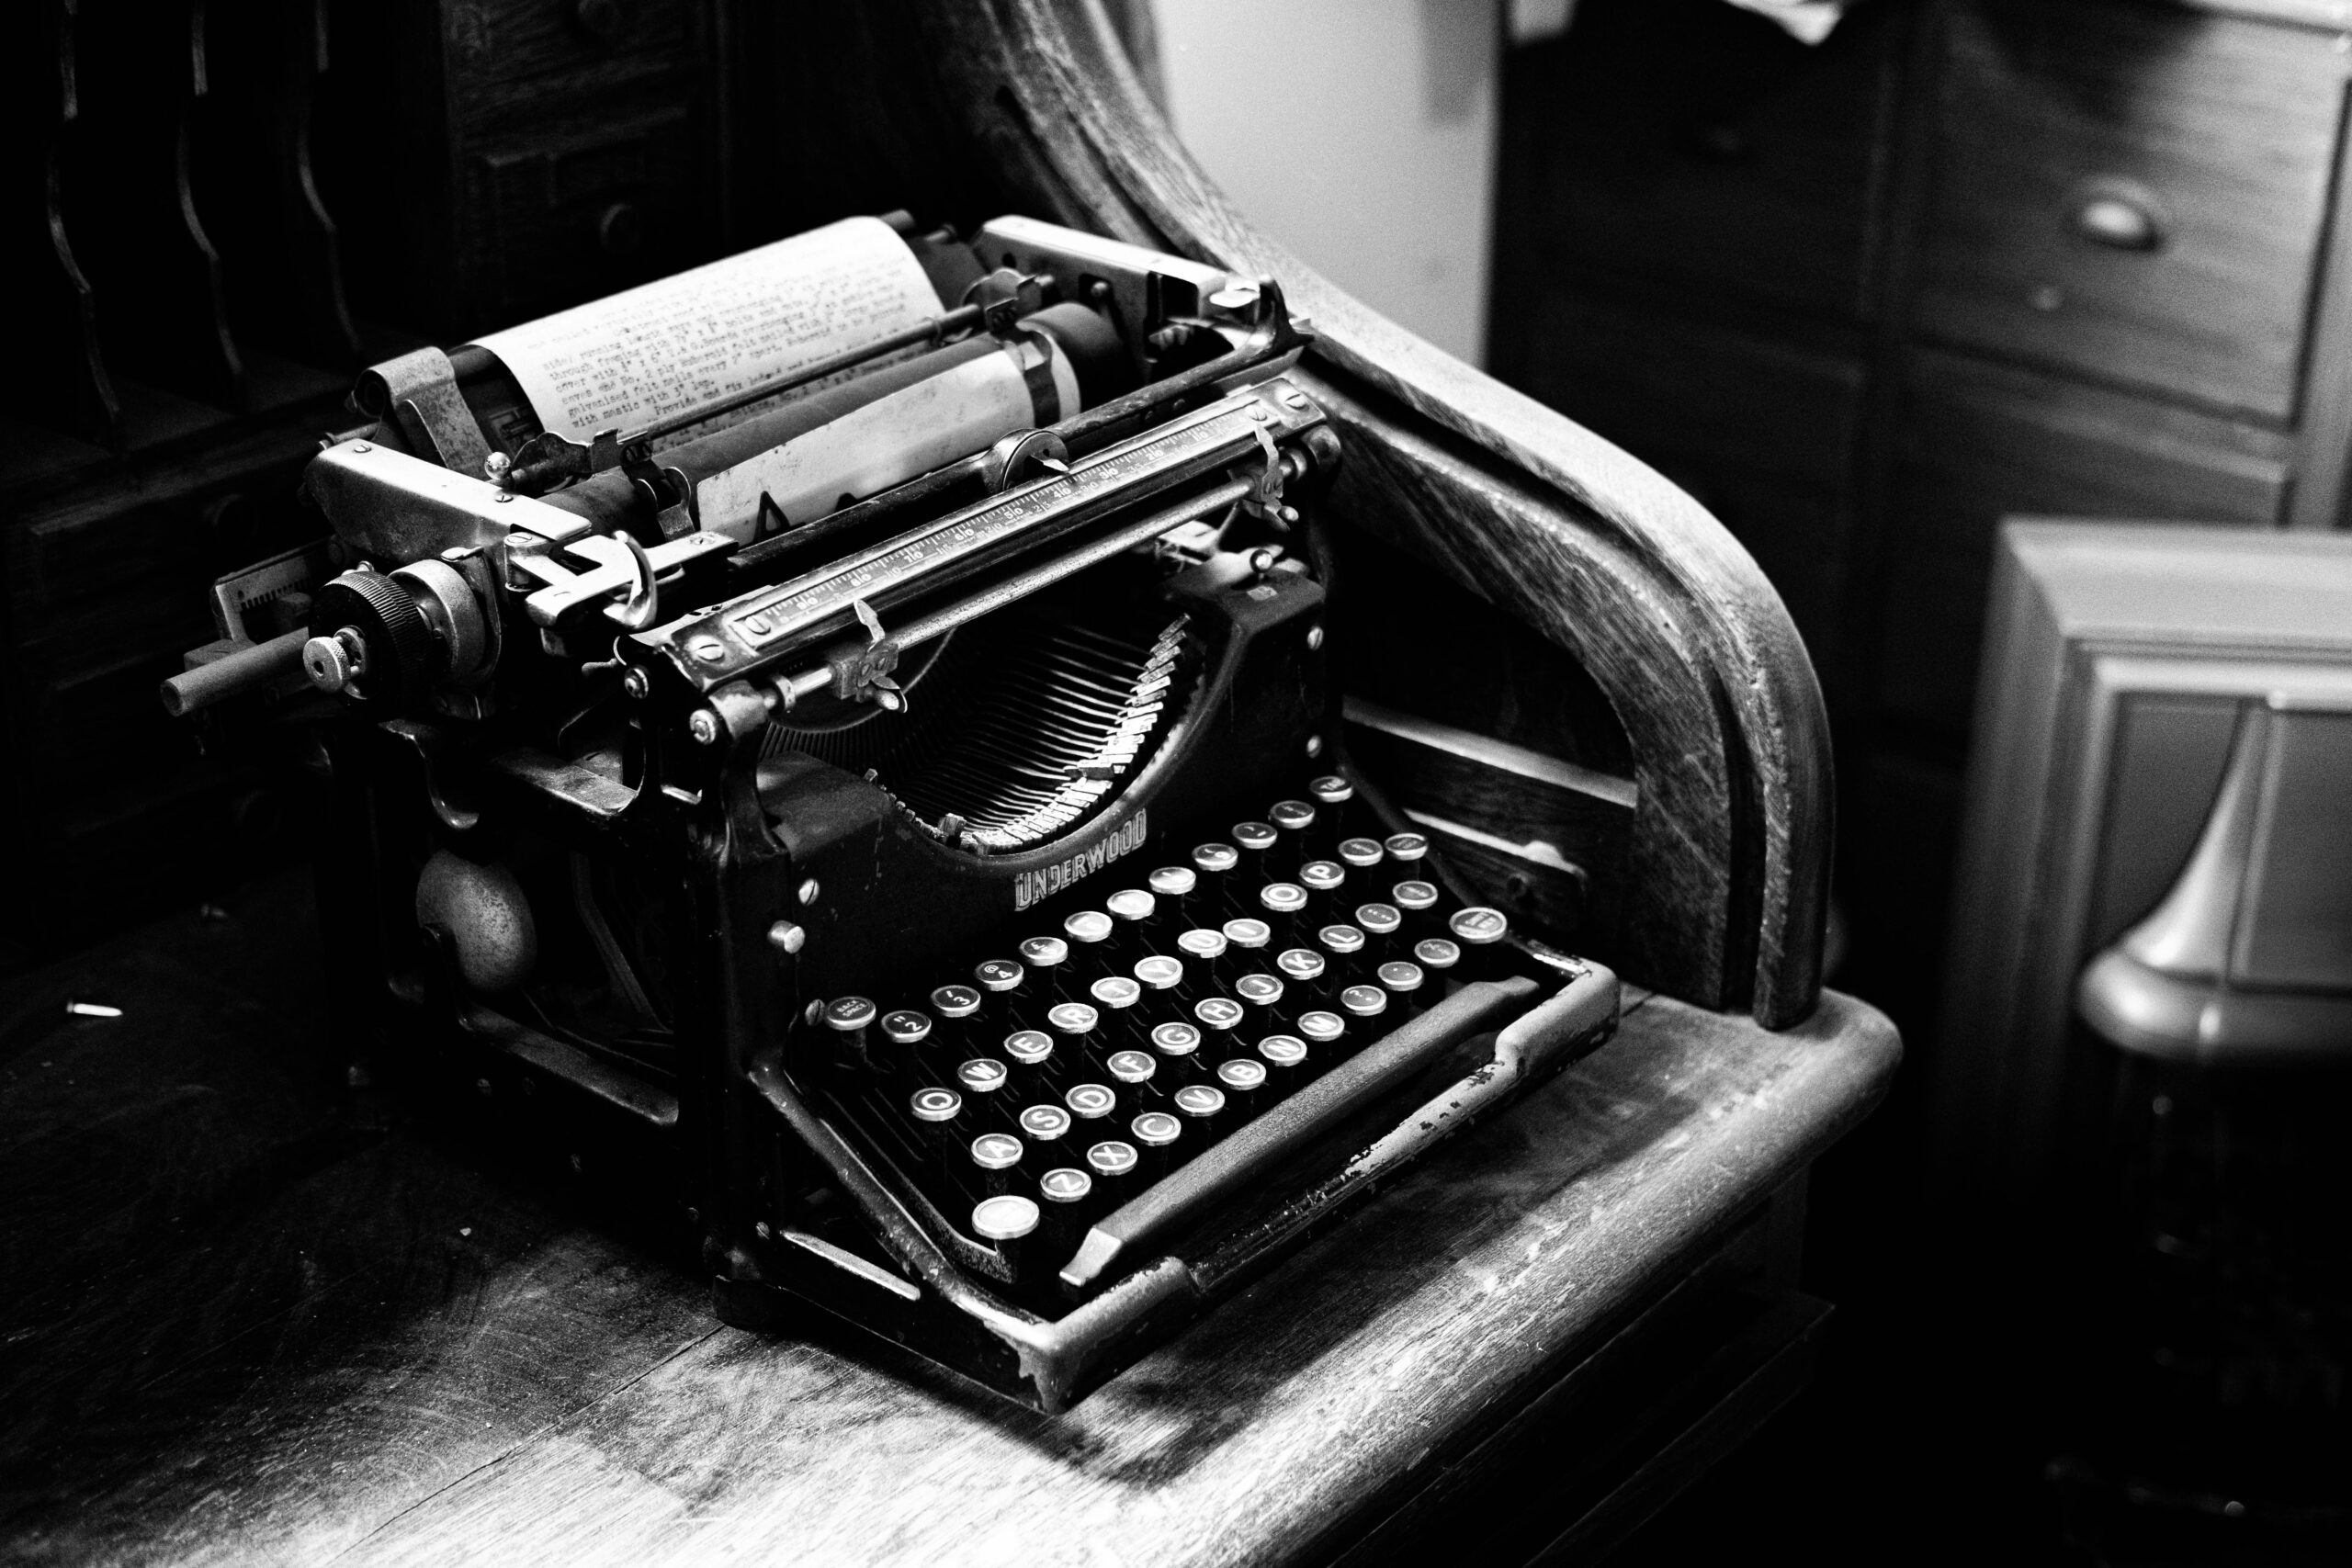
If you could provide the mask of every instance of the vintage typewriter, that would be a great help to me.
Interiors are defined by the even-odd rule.
[[[383,1071],[537,1128],[607,1181],[664,1197],[695,1229],[722,1316],[763,1324],[797,1297],[1048,1410],[1068,1404],[1435,1143],[1607,1039],[1617,1021],[1617,980],[1506,918],[1350,760],[1326,659],[1331,582],[1317,506],[1347,450],[1293,369],[1310,337],[1277,283],[1016,217],[958,234],[858,219],[447,352],[425,348],[368,370],[353,397],[367,423],[325,439],[304,481],[327,536],[219,583],[216,641],[164,688],[165,705],[227,732],[293,725],[318,738],[333,803],[317,857],[341,1019]]]

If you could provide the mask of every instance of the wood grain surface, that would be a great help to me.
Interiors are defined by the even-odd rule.
[[[1017,1408],[913,1359],[819,1323],[798,1337],[718,1327],[689,1261],[582,1220],[573,1197],[345,1093],[321,1019],[314,926],[304,888],[278,885],[209,919],[189,915],[0,990],[0,1558],[21,1562],[621,1563],[724,1557],[801,1562],[1256,1562],[1320,1559],[1350,1544],[1678,1280],[1871,1106],[1899,1049],[1883,1018],[1834,992],[1806,1024],[1782,1033],[1657,998],[1633,1010],[1619,1039],[1473,1138],[1449,1146],[1337,1231],[1058,1420]],[[68,1018],[69,996],[122,1008],[120,1019]]]

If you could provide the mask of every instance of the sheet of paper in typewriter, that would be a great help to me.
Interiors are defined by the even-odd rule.
[[[633,428],[877,340],[938,314],[942,307],[920,264],[898,235],[877,219],[859,216],[477,339],[478,345],[496,355],[520,385],[545,429],[584,442],[602,430]]]

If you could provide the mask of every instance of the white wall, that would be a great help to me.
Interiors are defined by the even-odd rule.
[[[1334,281],[1430,341],[1473,364],[1481,361],[1486,316],[1499,45],[1497,0],[1151,0],[1169,110],[1181,138],[1245,214]]]

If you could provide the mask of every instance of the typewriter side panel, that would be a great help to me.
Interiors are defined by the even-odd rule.
[[[815,196],[836,186],[844,150],[869,180],[932,188],[958,209],[1016,208],[1131,241],[1280,276],[1322,334],[1302,369],[1329,404],[1353,457],[1332,509],[1340,521],[1387,540],[1532,626],[1574,657],[1606,693],[1632,742],[1635,796],[1629,836],[1623,964],[1630,977],[1708,1007],[1747,1008],[1765,1024],[1783,1028],[1809,1014],[1817,995],[1831,833],[1831,777],[1826,718],[1809,660],[1777,595],[1742,548],[1694,501],[1629,455],[1415,338],[1316,276],[1241,220],[1182,153],[1148,104],[1098,8],[1083,0],[1035,0],[993,8],[911,0],[809,19],[832,75],[803,84],[808,115],[829,120],[820,147],[770,150]],[[839,68],[885,58],[877,41],[906,27],[925,36],[938,103],[883,128],[865,82]]]

